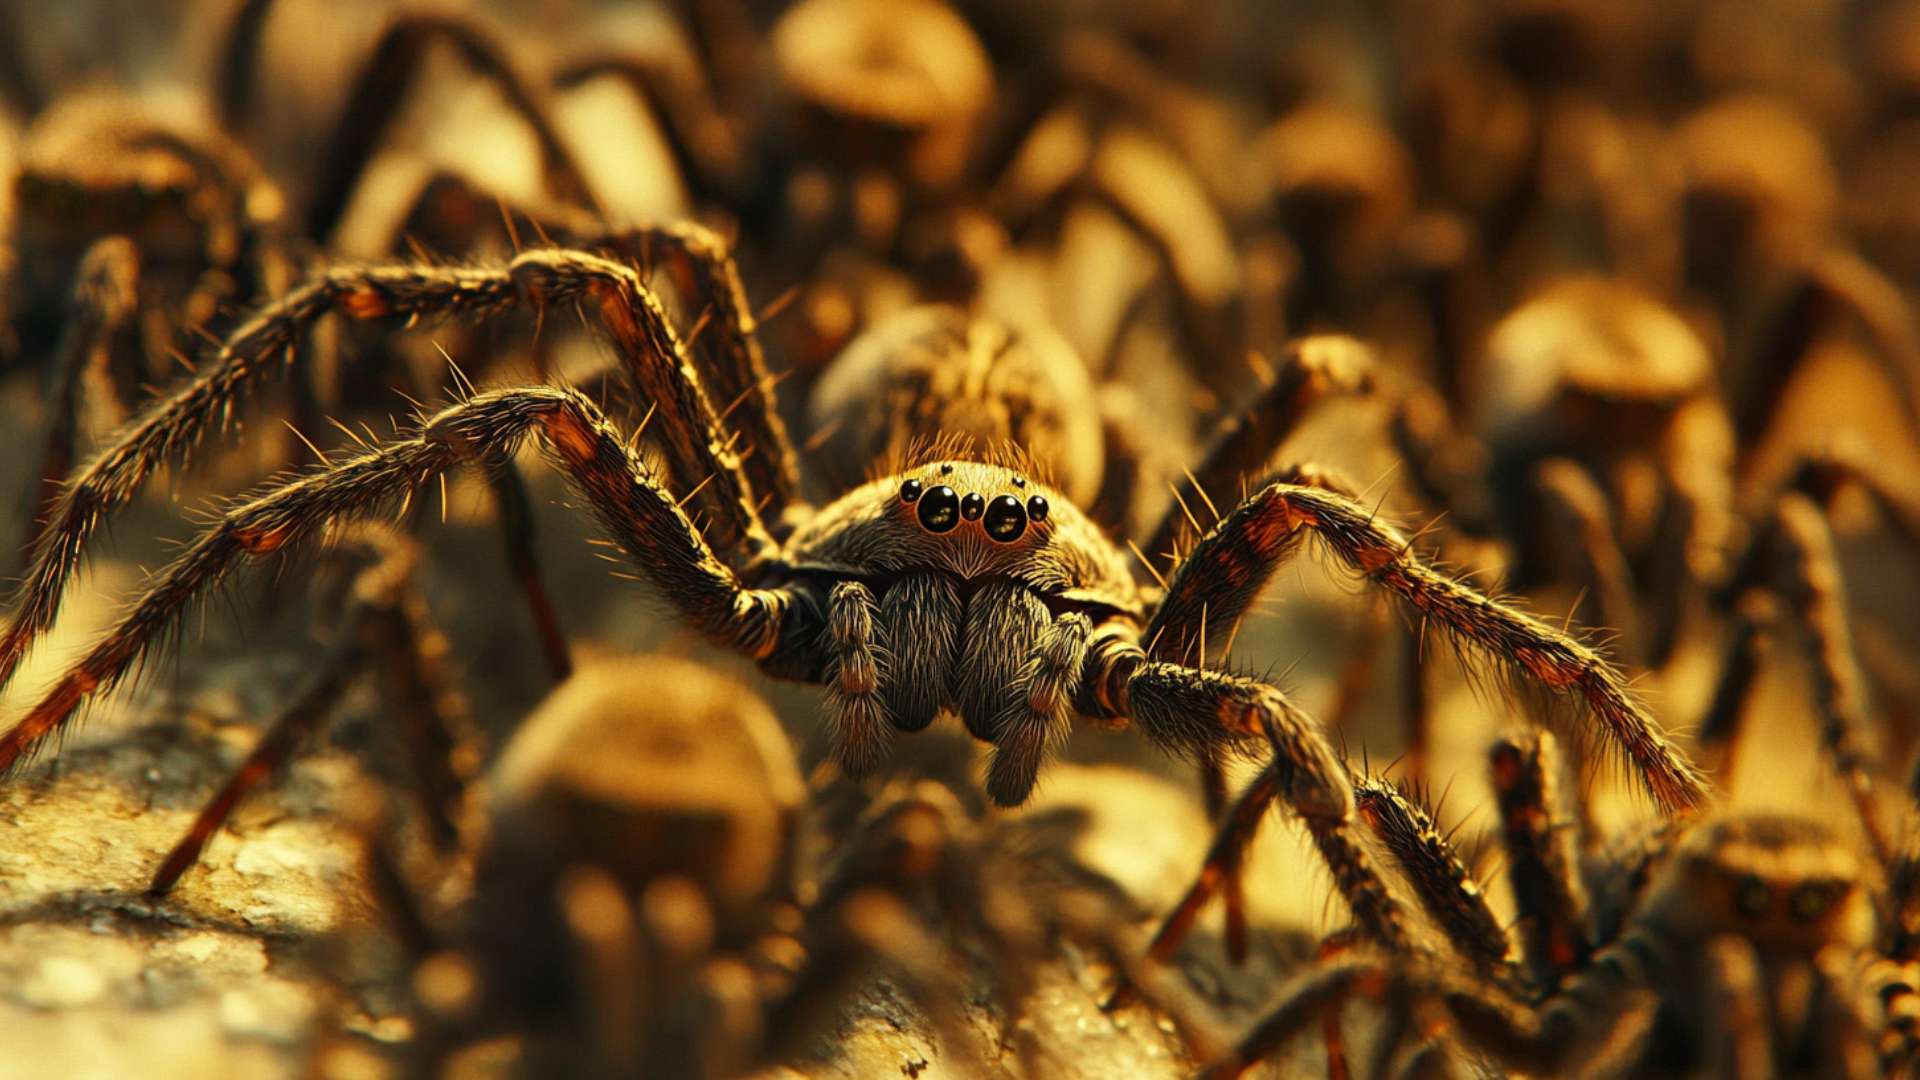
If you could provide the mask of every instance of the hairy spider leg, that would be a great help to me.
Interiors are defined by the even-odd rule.
[[[1280,482],[1265,486],[1229,513],[1178,569],[1144,636],[1158,643],[1157,652],[1177,655],[1202,633],[1210,637],[1225,631],[1241,617],[1275,571],[1310,534],[1340,562],[1402,600],[1417,617],[1446,631],[1455,641],[1506,667],[1515,679],[1581,705],[1628,755],[1649,794],[1669,813],[1690,813],[1704,803],[1708,788],[1699,773],[1630,693],[1620,673],[1581,641],[1437,571],[1415,554],[1410,540],[1348,496],[1329,490]]]
[[[1506,974],[1510,942],[1476,882],[1447,839],[1438,832],[1427,809],[1392,785],[1374,777],[1362,777],[1355,781],[1356,805],[1360,815],[1410,881],[1419,904],[1455,948],[1483,977],[1495,977]]]
[[[763,660],[784,646],[800,649],[799,636],[784,632],[798,596],[788,590],[746,589],[733,571],[718,560],[697,527],[616,428],[581,393],[565,389],[538,387],[482,392],[427,419],[413,437],[374,448],[234,506],[166,569],[116,626],[0,740],[0,772],[11,771],[67,723],[83,700],[115,684],[189,605],[240,561],[260,558],[308,536],[336,518],[369,516],[456,465],[509,451],[530,432],[539,436],[551,459],[590,503],[603,528],[689,622],[716,643]]]
[[[1219,422],[1198,468],[1191,473],[1190,486],[1201,501],[1211,508],[1215,500],[1236,497],[1247,479],[1265,474],[1271,456],[1322,402],[1335,397],[1368,394],[1372,388],[1373,353],[1364,344],[1343,335],[1314,335],[1291,341],[1280,357],[1270,382],[1245,405]],[[1176,500],[1142,549],[1154,559],[1185,551],[1204,532]]]
[[[1517,925],[1523,963],[1533,985],[1549,993],[1558,989],[1563,978],[1587,965],[1593,949],[1588,923],[1588,896],[1579,872],[1578,819],[1569,816],[1564,806],[1562,761],[1551,733],[1527,728],[1497,739],[1489,754],[1491,780],[1499,815],[1507,878],[1518,914]]]
[[[507,264],[488,267],[447,267],[413,264],[332,269],[292,291],[235,329],[188,385],[150,407],[69,481],[16,599],[16,611],[0,643],[0,686],[10,679],[28,648],[52,625],[68,580],[82,561],[86,543],[112,510],[130,500],[154,470],[186,453],[211,425],[229,421],[240,393],[248,384],[275,369],[315,320],[335,311],[357,319],[404,319],[437,314],[482,318],[525,305],[540,310],[577,301],[595,312],[627,375],[664,415],[658,429],[674,486],[713,514],[707,526],[719,551],[742,566],[772,549],[773,543],[756,511],[752,488],[677,333],[634,269],[584,252],[546,249],[522,253]]]
[[[605,247],[645,266],[647,256],[663,259],[679,290],[692,303],[705,306],[700,332],[691,335],[686,346],[702,376],[711,384],[712,401],[721,407],[719,421],[743,438],[742,466],[766,520],[775,522],[798,496],[799,476],[796,452],[775,400],[774,387],[757,334],[757,322],[727,240],[709,228],[692,222],[675,222],[575,238],[579,246],[595,249]]]

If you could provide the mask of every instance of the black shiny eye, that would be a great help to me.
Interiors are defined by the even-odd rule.
[[[1767,914],[1772,906],[1771,890],[1762,879],[1754,875],[1747,875],[1739,880],[1734,887],[1734,901],[1736,906],[1743,915],[1756,918]]]
[[[995,498],[985,512],[984,528],[990,537],[999,542],[1010,542],[1016,539],[1025,531],[1027,524],[1027,515],[1019,500],[1009,495],[1002,495]]]
[[[903,502],[911,504],[919,499],[923,491],[923,485],[920,480],[912,479],[905,480],[900,489],[900,498]]]
[[[1791,914],[1797,921],[1814,922],[1824,916],[1838,898],[1840,890],[1824,883],[1807,883],[1796,887],[1789,894],[1788,907]]]
[[[947,463],[941,465],[940,472],[943,476],[952,474],[954,467],[951,463]]]
[[[984,497],[977,493],[969,493],[961,499],[960,511],[963,518],[970,521],[979,519],[984,512],[986,503]]]
[[[1019,489],[1024,489],[1027,483],[1025,477],[1015,476],[1012,480],[1013,486]]]
[[[1050,509],[1047,501],[1043,496],[1036,495],[1029,498],[1026,505],[1027,515],[1033,522],[1041,522],[1046,520]]]
[[[941,485],[928,490],[919,501],[917,516],[921,525],[930,532],[941,533],[952,530],[958,524],[960,499],[952,487]]]

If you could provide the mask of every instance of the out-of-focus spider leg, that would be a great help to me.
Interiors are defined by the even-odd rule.
[[[1192,486],[1201,501],[1211,508],[1215,497],[1230,497],[1242,491],[1241,483],[1266,471],[1267,461],[1283,441],[1296,430],[1317,404],[1333,396],[1364,394],[1372,389],[1372,352],[1364,344],[1343,335],[1315,335],[1293,341],[1282,355],[1270,382],[1244,407],[1220,423],[1198,469],[1192,475]],[[1156,558],[1183,551],[1205,531],[1189,516],[1190,507],[1176,503],[1153,532],[1143,550]]]
[[[1841,440],[1838,444],[1822,452],[1810,455],[1799,463],[1788,482],[1788,490],[1803,493],[1824,508],[1830,508],[1837,495],[1849,485],[1858,485],[1872,500],[1887,524],[1901,540],[1911,558],[1920,562],[1920,494],[1906,478],[1889,469],[1858,443]]]
[[[455,815],[471,771],[459,761],[461,740],[472,736],[464,702],[444,670],[446,646],[412,580],[417,558],[416,545],[390,529],[367,522],[348,526],[341,540],[374,561],[354,576],[335,645],[294,701],[274,720],[246,760],[205,807],[153,877],[147,895],[164,896],[197,861],[208,841],[249,793],[285,767],[300,746],[323,723],[340,696],[369,664],[385,673],[387,685],[384,697],[398,712],[415,785],[430,838],[443,849],[456,839]]]
[[[1771,658],[1779,615],[1772,593],[1756,587],[1741,594],[1734,610],[1732,629],[1713,696],[1696,735],[1696,746],[1708,770],[1723,780],[1731,779],[1736,765],[1735,755],[1743,733],[1745,716],[1763,669]]]
[[[530,432],[539,434],[554,463],[567,474],[616,543],[691,624],[715,642],[757,659],[769,657],[784,645],[798,650],[801,636],[784,633],[799,596],[791,591],[749,589],[716,557],[699,530],[619,431],[581,394],[565,389],[537,387],[480,393],[427,419],[415,436],[366,451],[234,506],[167,568],[120,622],[0,740],[0,772],[13,770],[69,721],[80,702],[121,680],[154,640],[199,596],[242,560],[258,559],[305,538],[337,518],[366,516],[412,493],[425,482],[464,462],[507,453]]]
[[[578,165],[553,126],[543,93],[517,70],[493,36],[471,20],[455,16],[416,12],[394,16],[355,78],[345,106],[318,160],[314,194],[306,210],[306,235],[324,240],[332,234],[389,126],[411,96],[410,88],[432,45],[443,42],[451,46],[477,75],[494,85],[512,111],[528,125],[537,141],[550,193],[556,198],[597,209],[598,205]],[[247,35],[237,33],[227,42],[230,50],[240,50]],[[251,91],[227,89],[243,101]],[[238,62],[230,51],[226,69]]]
[[[1570,981],[1562,993],[1535,1007],[1519,1001],[1490,983],[1415,952],[1394,958],[1359,952],[1311,969],[1293,981],[1272,1013],[1253,1028],[1234,1050],[1200,1074],[1208,1080],[1232,1080],[1355,993],[1379,1000],[1398,992],[1441,1003],[1469,1042],[1506,1067],[1543,1075],[1558,1075],[1575,1055],[1610,1045],[1619,1033],[1646,1020],[1648,1010],[1630,999],[1648,985],[1664,960],[1658,943],[1636,929],[1595,954],[1593,967]]]
[[[1223,908],[1225,950],[1230,962],[1238,966],[1246,961],[1249,948],[1249,933],[1243,876],[1245,850],[1241,848],[1233,851],[1221,865],[1222,882],[1220,886]],[[1218,754],[1201,755],[1199,768],[1204,808],[1209,821],[1218,824],[1230,805],[1231,795],[1224,762]]]
[[[70,313],[59,343],[47,396],[52,421],[24,551],[30,559],[74,461],[82,393],[89,388],[118,399],[111,371],[117,351],[124,347],[123,335],[137,311],[139,264],[136,248],[126,237],[112,236],[96,241],[83,256],[76,274]]]
[[[1776,321],[1757,336],[1761,349],[1744,368],[1745,379],[1732,396],[1736,444],[1748,458],[1740,463],[1742,473],[1752,464],[1750,455],[1773,426],[1789,385],[1814,346],[1856,320],[1871,342],[1873,356],[1887,367],[1902,396],[1900,402],[1909,424],[1920,428],[1920,334],[1902,290],[1868,261],[1845,251],[1829,250],[1809,264],[1789,300],[1781,308]]]
[[[1769,1020],[1762,1005],[1766,989],[1751,942],[1724,934],[1707,943],[1706,970],[1712,1019],[1704,1026],[1711,1034],[1712,1043],[1707,1054],[1713,1075],[1729,1077],[1764,1077],[1772,1074],[1772,1048],[1769,1041]]]
[[[1330,731],[1349,731],[1368,694],[1389,640],[1400,642],[1400,685],[1402,689],[1406,742],[1400,769],[1409,783],[1417,786],[1424,783],[1432,745],[1432,707],[1427,682],[1424,642],[1418,628],[1398,620],[1384,599],[1376,597],[1359,633],[1359,641],[1336,679],[1335,702],[1329,714]]]
[[[1194,549],[1176,573],[1144,634],[1157,655],[1181,655],[1200,639],[1226,633],[1305,537],[1314,536],[1342,563],[1402,600],[1419,618],[1448,632],[1457,642],[1506,667],[1515,680],[1536,685],[1558,697],[1579,702],[1627,754],[1650,793],[1667,812],[1690,813],[1706,801],[1706,782],[1628,691],[1620,673],[1581,641],[1435,570],[1413,552],[1411,541],[1347,495],[1279,481],[1264,487],[1231,511]]]
[[[1365,956],[1340,956],[1315,966],[1289,981],[1282,990],[1281,1003],[1230,1051],[1198,1073],[1199,1080],[1233,1080],[1314,1023],[1335,1012],[1355,993],[1374,998],[1383,995],[1389,985],[1375,960]]]
[[[1566,816],[1560,789],[1563,779],[1559,755],[1550,732],[1526,730],[1500,738],[1490,752],[1491,779],[1500,817],[1508,880],[1514,896],[1523,959],[1535,985],[1551,993],[1568,973],[1584,968],[1592,950],[1587,924],[1588,896],[1578,872],[1577,823]]]
[[[252,104],[255,74],[260,56],[265,25],[276,0],[242,0],[235,11],[220,44],[215,79],[215,103],[222,129],[242,134],[249,129],[249,110]]]
[[[1355,782],[1356,804],[1360,815],[1405,872],[1423,909],[1462,956],[1483,976],[1492,977],[1505,971],[1510,943],[1473,878],[1448,841],[1436,829],[1427,811],[1389,784],[1365,776]]]
[[[144,412],[68,482],[16,600],[16,612],[0,643],[0,686],[9,680],[26,650],[53,622],[67,581],[79,565],[87,541],[112,510],[130,500],[151,472],[189,450],[209,425],[229,420],[239,394],[255,379],[277,368],[309,326],[332,311],[362,320],[410,318],[435,314],[483,317],[524,305],[540,310],[577,301],[595,311],[630,380],[664,415],[658,428],[674,484],[712,514],[707,527],[719,551],[744,565],[774,545],[756,511],[752,488],[681,341],[660,305],[633,269],[590,254],[557,248],[525,252],[503,266],[447,267],[418,264],[334,269],[296,289],[234,330],[188,385]]]
[[[656,123],[677,171],[696,205],[716,204],[734,206],[747,202],[746,149],[729,116],[722,112],[708,85],[682,77],[662,60],[636,54],[590,54],[569,61],[551,76],[556,89],[566,90],[603,77],[619,78],[631,88],[636,101]]]
[[[1616,635],[1614,653],[1629,659],[1643,659],[1632,574],[1618,540],[1618,533],[1604,492],[1585,469],[1570,460],[1557,458],[1541,463],[1535,470],[1535,487],[1553,524],[1566,531],[1567,547],[1579,553],[1576,578],[1584,588],[1585,626],[1610,630]],[[1562,549],[1556,542],[1549,547]]]
[[[1888,865],[1893,853],[1875,791],[1871,725],[1867,716],[1864,682],[1852,646],[1842,578],[1830,530],[1819,507],[1805,495],[1790,493],[1782,496],[1768,525],[1736,576],[1737,585],[1752,584],[1768,571],[1794,610],[1794,623],[1802,628],[1813,661],[1814,693],[1821,720],[1822,744],[1840,774],[1880,865]],[[1737,662],[1728,673],[1734,681],[1744,677]]]
[[[1421,389],[1410,392],[1395,404],[1388,424],[1390,438],[1405,467],[1410,487],[1433,509],[1445,512],[1453,529],[1475,537],[1489,537],[1499,532],[1492,492],[1487,483],[1489,450],[1482,442],[1458,431],[1445,400],[1433,390]]]
[[[1226,885],[1244,861],[1246,851],[1266,812],[1277,798],[1292,797],[1296,768],[1281,755],[1252,779],[1222,821],[1195,881],[1163,922],[1148,946],[1148,960],[1167,963],[1188,935],[1204,905]],[[1379,874],[1347,817],[1323,812],[1312,816],[1300,814],[1335,879],[1336,886],[1365,935],[1392,948],[1410,943],[1404,913]],[[1116,994],[1109,1008],[1129,1000],[1124,992]],[[1343,776],[1341,794],[1348,797]]]
[[[1895,959],[1878,961],[1867,974],[1864,982],[1882,1002],[1884,1011],[1878,1034],[1878,1047],[1882,1060],[1890,1074],[1912,1069],[1920,1054],[1920,968],[1915,967],[1913,955],[1901,957],[1897,946]]]
[[[541,648],[555,683],[563,681],[571,674],[573,667],[570,650],[560,626],[556,609],[539,568],[536,546],[532,505],[523,479],[516,465],[508,458],[489,462],[485,471],[495,500],[509,570],[527,602]]]

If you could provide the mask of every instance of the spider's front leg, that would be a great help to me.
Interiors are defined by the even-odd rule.
[[[238,397],[287,355],[318,318],[335,313],[359,320],[393,320],[435,315],[481,318],[524,306],[540,311],[572,301],[595,315],[634,384],[660,408],[662,422],[656,429],[673,481],[712,516],[708,524],[724,557],[737,567],[767,554],[774,545],[761,520],[754,488],[680,337],[636,270],[585,252],[545,249],[525,252],[505,265],[456,267],[415,264],[335,268],[292,291],[236,328],[186,385],[144,411],[68,481],[39,542],[34,560],[16,594],[17,606],[0,641],[0,686],[6,683],[31,645],[50,627],[90,539],[112,512],[135,496],[150,475],[197,444],[207,427],[231,420]]]
[[[1274,751],[1272,760],[1228,811],[1198,880],[1163,926],[1149,950],[1157,959],[1171,954],[1205,902],[1218,892],[1235,887],[1245,851],[1262,817],[1275,800],[1282,800],[1300,816],[1335,879],[1336,886],[1369,936],[1392,945],[1408,941],[1404,915],[1354,830],[1355,797],[1346,769],[1312,718],[1275,687],[1241,676],[1152,659],[1124,632],[1110,632],[1096,639],[1090,647],[1078,705],[1089,716],[1130,717],[1160,744],[1196,756],[1264,738]]]
[[[234,506],[165,570],[127,614],[0,742],[0,772],[11,771],[64,727],[83,700],[121,680],[154,641],[190,604],[240,562],[279,552],[337,519],[363,517],[410,496],[420,485],[464,462],[507,453],[530,432],[539,436],[553,460],[590,504],[608,533],[689,622],[715,642],[762,660],[784,647],[799,648],[809,635],[789,632],[791,620],[809,606],[790,590],[748,589],[708,546],[697,527],[631,447],[628,440],[583,394],[563,389],[540,387],[484,392],[428,418],[413,437],[362,453]]]
[[[1537,686],[1558,698],[1571,700],[1595,718],[1631,760],[1649,793],[1667,812],[1688,813],[1703,805],[1708,791],[1704,779],[1628,691],[1622,675],[1593,650],[1575,638],[1438,571],[1413,552],[1410,540],[1346,494],[1318,487],[1273,482],[1237,506],[1194,550],[1173,580],[1147,634],[1158,655],[1179,655],[1197,642],[1232,629],[1272,575],[1308,535],[1316,537],[1342,563],[1401,599],[1419,619],[1441,627],[1458,643],[1506,666],[1516,680]]]

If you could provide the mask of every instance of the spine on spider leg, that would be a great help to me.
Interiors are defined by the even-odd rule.
[[[154,404],[121,432],[68,482],[43,533],[32,564],[15,596],[15,614],[0,641],[0,687],[8,682],[32,643],[53,624],[66,583],[82,562],[86,543],[113,511],[131,499],[152,473],[185,454],[212,424],[229,421],[238,398],[250,382],[275,369],[303,332],[321,316],[335,310],[358,319],[410,316],[434,312],[488,313],[515,301],[515,285],[506,273],[418,265],[335,270],[294,290],[235,329],[185,388]]]
[[[1707,782],[1630,693],[1617,669],[1580,641],[1438,572],[1415,555],[1408,539],[1348,497],[1313,489],[1276,484],[1255,496],[1229,519],[1240,518],[1256,549],[1281,547],[1296,530],[1309,529],[1340,561],[1389,590],[1462,643],[1505,665],[1556,695],[1580,699],[1634,763],[1649,793],[1669,812],[1689,813],[1698,809],[1707,797]]]
[[[1476,883],[1443,836],[1439,834],[1426,810],[1385,782],[1363,778],[1355,783],[1356,802],[1360,815],[1406,871],[1421,904],[1453,944],[1485,976],[1504,971],[1510,944]]]

